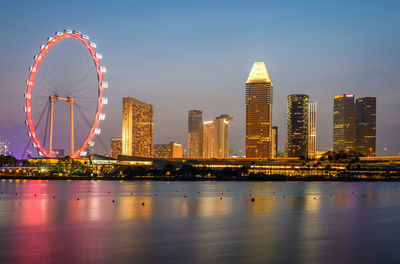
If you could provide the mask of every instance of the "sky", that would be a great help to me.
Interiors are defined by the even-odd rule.
[[[109,102],[105,109],[106,119],[102,124],[101,140],[109,147],[110,138],[121,136],[121,109],[122,97],[130,96],[152,104],[154,108],[154,143],[166,143],[174,141],[187,145],[187,112],[191,109],[202,109],[204,120],[211,120],[223,113],[235,117],[229,128],[230,148],[237,153],[244,150],[245,132],[245,82],[254,62],[261,61],[265,63],[274,86],[273,125],[279,126],[279,150],[283,150],[286,137],[286,98],[291,93],[307,93],[313,101],[318,101],[317,138],[317,150],[328,150],[332,148],[332,128],[333,96],[344,93],[354,93],[356,97],[377,96],[377,155],[398,155],[400,151],[398,132],[400,128],[400,73],[400,30],[399,1],[307,1],[235,1],[231,0],[211,1],[28,1],[3,0],[0,18],[1,35],[0,48],[0,135],[9,140],[16,155],[22,152],[27,141],[27,130],[24,124],[25,116],[23,110],[24,103],[25,81],[28,77],[28,68],[33,64],[33,57],[48,37],[65,28],[76,29],[90,36],[97,45],[97,50],[103,54],[103,64],[108,68],[105,77],[110,87],[106,92]],[[96,152],[103,154],[107,152],[101,145],[96,144]]]

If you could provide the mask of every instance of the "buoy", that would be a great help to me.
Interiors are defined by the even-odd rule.
[[[250,200],[253,202],[256,200],[253,198]]]

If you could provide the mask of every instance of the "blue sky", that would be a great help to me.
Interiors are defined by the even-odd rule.
[[[273,121],[279,128],[279,143],[282,151],[286,135],[286,96],[293,93],[305,93],[318,102],[318,150],[329,150],[332,144],[332,118],[333,96],[342,93],[355,93],[357,97],[376,96],[378,105],[377,154],[384,154],[384,147],[388,148],[387,154],[398,154],[400,150],[399,132],[400,88],[400,18],[397,14],[400,5],[397,1],[166,1],[12,1],[4,0],[0,20],[2,36],[0,44],[0,127],[4,137],[11,137],[9,133],[25,135],[23,105],[24,82],[39,46],[45,42],[47,37],[65,28],[78,29],[91,37],[104,57],[103,62],[108,71],[106,77],[110,85],[107,96],[110,102],[106,109],[107,119],[103,124],[102,140],[107,143],[112,136],[119,136],[121,132],[121,97],[131,96],[155,105],[155,143],[166,143],[176,141],[186,144],[187,122],[187,110],[192,109],[202,109],[206,120],[210,120],[223,113],[234,116],[235,120],[230,127],[230,145],[236,152],[244,149],[245,111],[245,81],[254,61],[264,61],[274,84],[274,106]],[[102,153],[103,149],[99,146],[97,150]]]

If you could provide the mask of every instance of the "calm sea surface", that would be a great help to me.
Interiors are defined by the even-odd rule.
[[[400,263],[400,183],[378,183],[274,182],[217,182],[89,181],[17,181],[1,180],[0,186],[0,263],[219,263]]]

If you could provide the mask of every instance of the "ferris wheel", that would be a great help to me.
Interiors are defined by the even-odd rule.
[[[40,47],[40,51],[34,58],[33,66],[29,68],[29,78],[26,82],[27,88],[25,95],[25,101],[26,123],[33,146],[37,149],[40,156],[51,158],[58,156],[61,151],[67,155],[68,151],[71,158],[77,158],[87,155],[87,148],[94,145],[93,138],[101,132],[100,121],[104,120],[103,106],[107,104],[108,99],[104,97],[104,89],[108,89],[108,83],[104,81],[105,67],[101,65],[102,54],[95,52],[96,44],[90,41],[88,36],[78,31],[66,29],[62,32],[56,32],[55,37],[48,37],[48,42]]]

